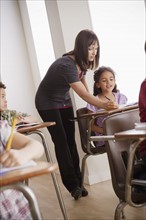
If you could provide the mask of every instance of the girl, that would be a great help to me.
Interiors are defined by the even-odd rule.
[[[112,101],[118,103],[118,105],[126,104],[127,100],[127,97],[118,91],[115,80],[115,72],[109,67],[102,66],[102,67],[95,71],[94,76],[94,91],[93,93],[96,98],[102,101],[106,101],[107,100]],[[92,124],[92,131],[98,136],[103,134],[103,132],[102,123],[105,117],[106,116],[101,116],[97,118],[95,124]],[[92,112],[96,113],[100,108],[96,106],[89,104],[87,104],[87,107],[90,112]],[[102,141],[98,141],[100,142],[96,142],[96,147],[104,147],[104,142]]]
[[[43,148],[42,144],[38,141],[29,138],[17,132],[16,131],[13,135],[12,145],[10,150],[8,151],[5,150],[7,142],[11,132],[11,128],[8,124],[8,120],[0,120],[0,166],[1,164],[5,167],[9,167],[18,166],[31,160],[32,159],[37,159],[41,157],[44,151]],[[29,204],[27,200],[21,192],[15,190],[9,189],[8,189],[1,192],[0,193],[0,219],[5,220],[10,220],[19,219],[28,220],[32,219],[32,217],[30,211]]]

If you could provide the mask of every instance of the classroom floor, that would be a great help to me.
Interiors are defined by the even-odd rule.
[[[70,193],[66,190],[61,181],[60,175],[57,175],[57,177],[63,198],[67,213],[68,220],[114,220],[114,212],[116,207],[118,203],[118,199],[114,193],[111,182],[110,180],[89,186],[90,185],[85,185],[89,193],[88,197],[83,197],[76,201],[71,197]],[[62,212],[61,212],[56,193],[53,183],[51,175],[43,175],[45,176],[40,176],[29,180],[29,186],[32,188],[36,195],[38,200],[42,215],[44,220],[63,220]],[[136,209],[128,206],[126,206],[124,210],[125,210],[126,220],[146,220],[146,207]]]

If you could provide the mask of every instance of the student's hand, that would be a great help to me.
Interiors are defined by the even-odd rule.
[[[109,110],[117,109],[118,108],[118,104],[117,103],[112,101],[107,101],[109,102],[104,103],[104,107],[105,105],[104,109]]]
[[[24,117],[20,114],[18,114],[17,117],[17,124],[20,123],[22,123],[24,121]]]
[[[4,151],[0,156],[0,163],[5,167],[12,167],[21,165],[26,162],[27,162],[27,161],[24,156],[20,150],[16,150],[12,149],[8,151]]]

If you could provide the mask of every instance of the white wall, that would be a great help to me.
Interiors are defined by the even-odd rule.
[[[30,46],[28,51],[27,46],[30,44],[27,44],[26,39],[24,32],[19,6],[17,1],[9,1],[1,1],[1,36],[0,34],[1,42],[1,51],[0,55],[1,63],[1,75],[0,80],[5,84],[7,88],[6,90],[9,109],[15,109],[18,111],[26,112],[31,114],[39,118],[39,116],[35,108],[34,102],[35,90],[36,92],[35,85],[35,80],[32,73],[36,73],[37,69],[37,64],[34,59],[29,59],[31,55],[32,58],[36,57],[34,52]],[[44,128],[44,132],[48,135],[48,140],[53,149],[53,145],[48,134]],[[33,137],[40,140],[37,136]],[[34,62],[34,66],[30,65]],[[39,81],[40,83],[40,76]]]
[[[7,86],[7,94],[10,108],[25,112],[25,111],[33,114],[37,116],[38,115],[35,109],[34,102],[34,98],[35,92],[40,80],[40,75],[37,57],[36,54],[36,48],[34,43],[25,3],[25,0],[19,2],[8,0],[6,1],[1,1],[1,73],[2,80]],[[68,1],[64,0],[58,1],[46,1],[46,8],[51,29],[51,33],[55,50],[55,57],[61,56],[65,52],[73,49],[75,37],[80,30],[87,28],[92,29],[92,24],[87,1]],[[105,154],[100,156],[94,157],[88,159],[86,174],[86,183],[92,184],[110,178],[108,162]],[[84,106],[87,104],[74,94],[72,94],[74,101],[74,105],[75,109]],[[82,160],[83,153],[80,147],[80,141],[78,133],[78,128],[76,125],[76,135],[80,157]],[[54,159],[55,160],[53,145],[48,134],[45,129],[45,133]],[[87,76],[90,88],[92,91],[92,71]]]
[[[112,1],[114,0],[106,1],[95,1],[89,0],[89,5],[93,28],[93,29],[98,35],[101,48],[100,65],[106,65],[112,67],[116,72],[116,77],[118,88],[128,97],[128,101],[131,102],[138,101],[139,88],[141,83],[145,77],[145,53],[144,49],[145,37],[145,26],[146,22],[144,1],[131,1],[127,0],[123,1]]]
[[[34,106],[34,94],[35,92],[34,87],[34,83],[31,70],[30,62],[28,58],[28,53],[22,24],[21,19],[20,13],[17,1],[1,1],[1,54],[0,52],[1,58],[1,77],[2,81],[6,84],[7,88],[7,94],[8,104],[10,109],[16,109],[25,112],[29,112],[35,115],[36,113]]]

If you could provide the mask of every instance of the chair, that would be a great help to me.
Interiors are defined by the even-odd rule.
[[[136,208],[146,206],[146,194],[142,193],[137,193],[134,187],[137,185],[142,185],[146,186],[146,181],[138,180],[133,179],[134,170],[141,164],[137,162],[137,158],[134,164],[135,158],[135,153],[138,146],[141,141],[130,140],[116,140],[113,134],[134,128],[134,123],[139,121],[139,109],[135,109],[124,112],[111,115],[105,118],[103,125],[105,137],[105,140],[108,140],[106,143],[106,147],[109,163],[110,169],[113,188],[115,193],[120,201],[115,211],[115,215],[114,220],[121,220],[121,213],[127,204],[131,206]],[[132,158],[129,160],[127,159]],[[108,139],[109,136],[109,140]]]
[[[82,149],[85,154],[82,160],[82,164],[81,168],[82,172],[82,183],[83,185],[85,170],[85,165],[86,161],[89,156],[94,156],[106,153],[106,146],[104,147],[95,147],[95,142],[99,141],[94,139],[96,139],[96,135],[94,138],[93,134],[94,132],[91,131],[91,125],[96,119],[97,118],[104,115],[105,116],[106,116],[118,113],[123,112],[134,109],[138,109],[138,107],[137,103],[135,103],[133,104],[121,107],[120,108],[108,111],[106,110],[101,110],[96,113],[89,113],[87,108],[85,107],[77,109],[76,112],[77,118],[74,119],[77,120],[79,129],[81,144]]]
[[[0,191],[0,192],[10,189],[16,190],[22,192],[24,196],[28,201],[31,213],[33,219],[41,220],[43,219],[40,211],[36,196],[35,195],[33,192],[27,185],[23,184],[15,184],[7,186],[1,188]]]
[[[24,168],[20,170],[19,169],[14,171],[8,172],[7,174],[0,176],[0,192],[10,189],[16,190],[22,192],[24,196],[27,200],[29,204],[31,214],[33,219],[42,220],[43,220],[37,200],[36,196],[35,195],[29,186],[27,186],[24,182],[25,179],[34,177],[42,175],[47,174],[53,173],[58,167],[57,164],[50,163],[44,162],[39,161],[35,166]]]
[[[18,133],[19,132],[26,135],[30,135],[34,134],[38,135],[41,139],[42,143],[44,147],[46,157],[48,162],[53,162],[52,159],[50,151],[46,140],[45,136],[41,130],[43,128],[45,128],[49,126],[54,126],[55,124],[55,122],[42,122],[38,124],[39,125],[25,127],[20,129],[18,129]],[[68,219],[65,206],[63,199],[58,182],[56,176],[55,172],[51,173],[51,174],[53,181],[57,196],[59,203],[64,219],[65,220],[67,220]]]
[[[81,144],[82,149],[85,154],[82,160],[81,170],[82,172],[82,183],[83,185],[85,170],[85,165],[86,161],[89,156],[94,156],[105,153],[106,151],[107,150],[103,147],[95,147],[94,142],[90,141],[90,136],[94,135],[93,134],[91,130],[91,125],[93,121],[94,121],[96,117],[94,115],[93,119],[92,117],[82,117],[83,115],[88,114],[88,109],[86,108],[80,108],[79,110],[78,108],[76,112],[77,116],[77,120],[79,129]]]

